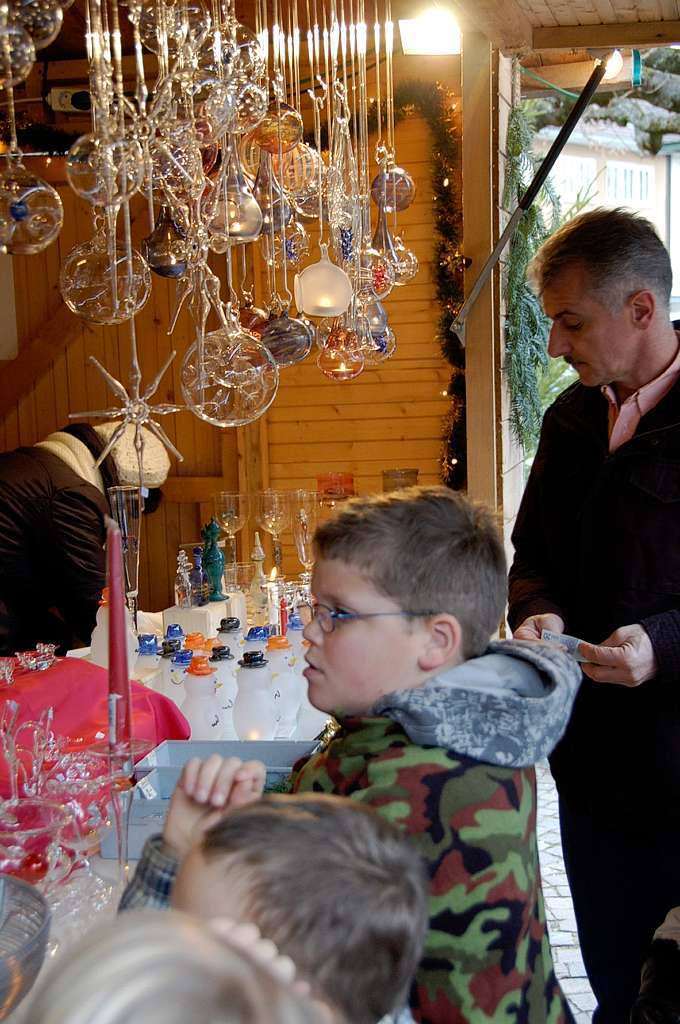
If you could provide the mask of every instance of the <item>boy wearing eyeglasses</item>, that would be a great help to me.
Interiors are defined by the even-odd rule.
[[[348,796],[372,807],[404,831],[427,862],[431,886],[427,946],[411,992],[411,1008],[416,1020],[441,1024],[514,1020],[537,1024],[573,1019],[555,976],[545,921],[535,830],[536,808],[535,762],[547,757],[565,729],[580,678],[577,663],[555,646],[517,641],[490,642],[503,614],[506,596],[506,562],[492,514],[445,487],[424,487],[347,501],[316,533],[312,595],[304,634],[309,643],[306,673],[311,704],[334,715],[340,728],[323,749],[295,767],[294,792],[318,791]]]

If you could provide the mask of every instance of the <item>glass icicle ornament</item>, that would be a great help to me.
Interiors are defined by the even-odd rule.
[[[382,205],[387,213],[401,212],[408,208],[414,201],[416,193],[415,182],[409,173],[401,167],[393,166],[379,172],[373,180],[371,187],[371,195],[377,206]]]
[[[253,194],[262,212],[263,218],[263,233],[269,232],[272,222],[275,231],[280,230],[282,224],[287,225],[292,217],[292,209],[273,174],[271,155],[265,150],[261,150],[257,174],[253,188]]]
[[[356,331],[351,327],[348,315],[336,317],[324,338],[322,347],[317,358],[317,365],[321,372],[331,379],[338,381],[348,381],[359,375],[363,370],[365,361]]]
[[[199,360],[199,346],[195,342],[186,352],[181,369],[181,381],[182,393],[187,405],[199,418],[219,427],[240,426],[253,421],[265,412],[275,397],[278,387],[279,376],[277,364],[268,349],[252,334],[234,321],[206,335],[203,344],[203,359]]]
[[[395,286],[404,285],[414,277],[418,270],[418,261],[414,254],[402,245],[400,250],[396,249],[395,242],[390,233],[384,206],[378,205],[378,221],[372,243],[372,251],[381,255],[390,263],[393,273],[393,282]],[[378,298],[383,297],[374,289]]]
[[[93,239],[72,249],[62,263],[59,282],[61,294],[67,306],[77,315],[91,322],[99,324],[118,324],[132,318],[146,304],[151,288],[151,279],[148,266],[140,254],[133,248],[130,259],[124,248],[114,242],[111,246],[103,231],[99,231]]]
[[[66,175],[70,186],[78,196],[97,206],[114,205],[119,204],[131,197],[141,186],[143,178],[143,156],[141,146],[133,139],[115,139],[105,143],[92,133],[81,136],[73,143],[66,156]]]
[[[17,157],[9,157],[0,171],[0,251],[14,255],[33,255],[45,249],[58,235],[63,223],[63,207],[59,195],[52,186],[31,174]]]
[[[349,234],[354,240],[360,236],[361,222],[360,205],[358,201],[359,187],[357,167],[346,113],[339,113],[341,107],[336,99],[336,114],[329,165],[326,174],[326,190],[328,210],[328,220],[336,256],[345,262],[351,262],[355,256],[353,250],[349,251],[342,246],[342,233]],[[351,257],[346,261],[346,255]]]
[[[346,273],[339,267],[331,262],[328,256],[328,247],[323,242],[320,246],[321,257],[317,263],[309,265],[295,277],[294,286],[295,301],[298,309],[311,316],[334,317],[346,312],[352,297],[352,285]]]
[[[169,205],[162,203],[152,233],[142,240],[142,253],[151,270],[161,277],[170,278],[182,277],[186,271],[188,247],[186,231],[173,217]]]
[[[237,145],[233,136],[229,136],[221,169],[211,191],[204,193],[204,209],[208,219],[209,243],[214,252],[225,252],[229,244],[238,244],[253,241],[260,235],[263,223],[262,211],[242,171]]]
[[[311,350],[314,339],[314,332],[310,325],[304,321],[296,318],[289,318],[287,310],[278,315],[271,315],[261,334],[261,341],[269,350],[279,366],[288,366],[293,365],[305,359]]]

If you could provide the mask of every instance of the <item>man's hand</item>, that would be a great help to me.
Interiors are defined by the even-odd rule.
[[[184,766],[172,797],[163,833],[164,841],[181,859],[201,836],[229,810],[257,800],[263,792],[266,770],[264,765],[257,761],[243,762],[237,758],[224,759],[219,754],[214,754],[204,761],[194,757]]]
[[[554,613],[545,613],[531,616],[525,619],[517,628],[513,633],[513,639],[534,641],[541,639],[542,630],[549,630],[556,633],[564,633],[564,621],[560,616]]]
[[[635,687],[655,676],[658,670],[655,654],[649,636],[640,624],[631,624],[618,629],[598,646],[581,640],[578,651],[588,660],[582,667],[584,674],[595,681]]]

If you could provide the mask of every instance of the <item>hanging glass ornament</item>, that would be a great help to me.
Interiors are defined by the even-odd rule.
[[[170,278],[182,277],[186,271],[188,247],[186,230],[173,218],[170,207],[164,203],[160,208],[153,232],[142,241],[142,253],[151,270],[159,276]]]
[[[305,359],[311,350],[314,339],[314,331],[310,325],[303,320],[289,317],[286,310],[279,315],[271,315],[261,334],[262,343],[266,345],[279,366],[283,367],[293,365]]]
[[[277,150],[272,156],[273,171],[285,191],[294,202],[303,201],[312,193],[317,197],[317,208],[316,212],[318,216],[318,184],[321,159],[315,149],[305,143],[301,142],[284,154],[281,163]]]
[[[361,221],[357,167],[346,114],[338,116],[339,106],[336,102],[336,114],[329,165],[326,174],[326,189],[328,208],[328,218],[336,258],[345,263],[353,261],[355,254],[354,250],[342,245],[342,237],[360,238]],[[344,258],[347,253],[351,255],[351,261]]]
[[[184,205],[192,198],[198,198],[202,193],[206,184],[200,147],[190,126],[183,124],[161,131],[151,144],[152,173],[153,181],[160,184],[165,192],[172,197],[177,205]]]
[[[239,145],[239,155],[243,172],[250,178],[254,180],[258,172],[261,160],[261,151],[252,134],[250,133],[241,137]]]
[[[398,251],[389,229],[384,205],[378,205],[378,221],[372,243],[372,251],[380,254],[390,263],[393,273],[393,285],[398,286],[404,285],[414,277],[418,270],[418,261],[414,254],[401,243]],[[376,290],[376,297],[383,298]]]
[[[352,298],[352,285],[346,273],[339,267],[331,262],[328,256],[328,247],[323,242],[320,246],[321,257],[319,261],[306,267],[302,272],[296,275],[294,283],[294,295],[297,308],[308,315],[324,317],[340,315],[346,311]]]
[[[265,412],[275,397],[278,387],[279,373],[277,365],[269,350],[252,334],[232,322],[228,328],[221,328],[204,336],[203,359],[199,366],[198,344],[194,343],[186,352],[181,369],[181,389],[186,404],[199,418],[219,427],[240,426],[253,421]]]
[[[236,116],[231,126],[231,133],[240,135],[251,132],[262,120],[266,114],[268,103],[268,91],[266,85],[255,80],[242,84],[235,95],[236,111]]]
[[[0,26],[0,86],[5,88],[15,86],[27,78],[35,62],[35,46],[28,32],[20,25],[11,23]]]
[[[269,319],[267,313],[263,310],[253,305],[252,302],[246,302],[240,307],[239,314],[239,320],[242,327],[259,337],[260,337],[264,328],[267,324]]]
[[[376,205],[383,206],[387,213],[400,212],[406,209],[413,203],[416,193],[415,182],[409,173],[401,167],[394,166],[388,169],[380,171],[375,177],[371,185],[371,195]]]
[[[46,47],[55,40],[61,28],[63,21],[63,11],[57,0],[10,0],[9,7],[11,20],[22,26],[30,35],[36,50]]]
[[[237,147],[234,138],[229,136],[220,173],[211,190],[204,193],[203,206],[208,223],[210,249],[216,252],[225,252],[229,244],[239,244],[255,240],[261,233],[263,222],[262,212],[242,171]]]
[[[271,154],[278,154],[280,148],[284,154],[302,142],[304,131],[302,118],[297,110],[285,103],[273,101],[269,106],[266,114],[252,133],[252,138],[260,148]]]
[[[117,205],[130,198],[142,185],[144,168],[142,149],[139,143],[132,139],[121,139],[104,142],[92,133],[78,137],[66,155],[66,174],[68,182],[75,193],[95,206]]]
[[[261,210],[263,217],[262,233],[269,233],[272,222],[275,231],[280,230],[282,225],[287,225],[292,217],[292,209],[273,174],[270,154],[265,150],[261,150],[258,169],[253,188],[253,195]]]
[[[388,296],[394,284],[395,276],[393,266],[385,254],[369,247],[358,254],[359,265],[357,269],[357,278],[355,288],[357,299],[360,306],[365,306],[375,299],[382,300]]]
[[[58,235],[63,222],[63,209],[60,197],[52,186],[31,174],[17,158],[9,158],[4,164],[0,173],[0,251],[6,254],[19,255],[32,255],[45,249]]]
[[[112,251],[103,232],[99,232],[93,239],[72,249],[62,263],[59,282],[61,294],[67,306],[77,315],[91,322],[101,324],[118,324],[130,319],[144,306],[150,294],[151,280],[149,269],[139,252],[133,249],[130,260],[122,246],[116,245]]]
[[[151,117],[156,124],[165,129],[175,123],[192,125],[199,143],[203,145],[216,141],[231,127],[236,117],[236,98],[227,83],[200,70],[183,67],[166,76],[161,83],[151,108]]]
[[[388,323],[387,313],[381,302],[376,299],[368,304],[363,310],[362,314],[368,321],[369,329],[371,333],[380,333],[387,327]]]
[[[399,236],[394,236],[393,240],[394,246],[394,250],[398,260],[396,268],[395,285],[402,285],[406,284],[414,278],[418,272],[419,266],[418,260],[414,252],[407,248]]]
[[[348,316],[336,317],[327,335],[317,358],[317,366],[328,378],[339,381],[347,381],[353,379],[361,373],[364,367],[364,358],[356,332],[348,325]]]
[[[286,264],[294,266],[299,265],[309,252],[309,240],[307,232],[302,224],[297,221],[293,221],[284,228],[284,233],[278,232],[274,235],[272,252],[272,240],[270,234],[264,234],[261,239],[263,256],[269,266],[275,265],[278,269],[283,265],[284,251]]]
[[[221,29],[220,36],[208,40],[203,47],[200,57],[200,66],[229,81],[231,87],[235,89],[251,81],[258,81],[266,75],[266,61],[259,39],[252,30],[230,17]]]
[[[380,333],[372,333],[370,327],[370,320],[364,315],[358,315],[355,320],[355,327],[366,366],[375,366],[389,358],[395,352],[396,342],[394,333],[386,322]]]
[[[175,56],[182,49],[195,54],[206,41],[211,26],[210,15],[201,0],[189,0],[185,3],[144,3],[130,9],[130,17],[133,22],[137,23],[142,43],[147,49],[156,54],[164,54],[166,47],[169,56]]]

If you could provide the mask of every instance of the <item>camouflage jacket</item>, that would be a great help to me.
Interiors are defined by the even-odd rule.
[[[386,717],[343,719],[338,732],[321,750],[296,766],[292,789],[297,792],[318,791],[345,795],[370,805],[406,832],[422,853],[431,877],[430,924],[425,951],[411,994],[411,1009],[416,1020],[431,1024],[548,1024],[562,1024],[573,1019],[555,976],[546,926],[535,832],[536,818],[535,768],[495,766],[438,747],[413,744],[400,725]]]

